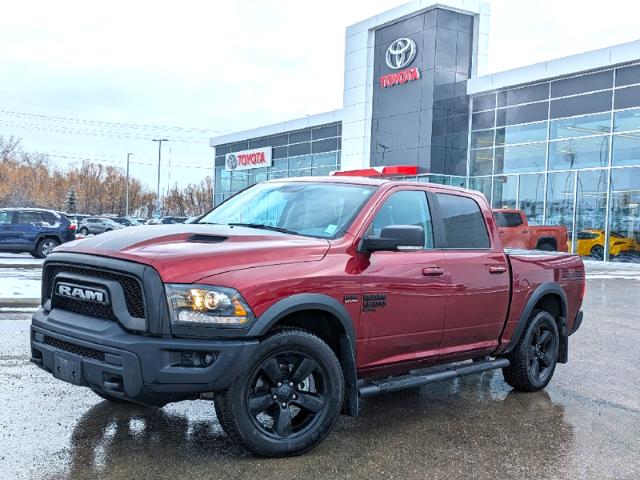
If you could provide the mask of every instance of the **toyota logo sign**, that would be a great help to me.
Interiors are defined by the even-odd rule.
[[[386,63],[389,68],[396,70],[402,69],[409,65],[415,58],[417,51],[416,43],[412,39],[406,38],[400,38],[391,43],[386,52]]]
[[[237,156],[234,154],[228,154],[226,160],[227,170],[235,170],[237,167],[238,163]]]

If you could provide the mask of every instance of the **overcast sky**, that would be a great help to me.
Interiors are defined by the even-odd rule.
[[[210,173],[212,161],[207,139],[214,134],[254,127],[342,107],[344,28],[349,25],[405,2],[390,0],[328,0],[310,2],[302,0],[188,1],[70,1],[59,2],[22,0],[3,4],[0,47],[0,135],[21,135],[26,149],[54,153],[52,159],[63,166],[86,157],[124,165],[127,151],[134,153],[131,173],[155,188],[157,147],[150,139],[156,136],[175,136],[185,140],[164,146],[162,183],[197,181]],[[620,43],[639,38],[640,1],[539,0],[491,0],[489,73]],[[178,127],[163,130],[148,125]],[[85,121],[113,122],[109,126]],[[58,117],[51,119],[34,115]]]

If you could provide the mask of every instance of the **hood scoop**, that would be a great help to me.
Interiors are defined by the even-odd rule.
[[[188,238],[188,242],[199,243],[220,243],[225,241],[229,238],[225,236],[216,235],[202,234],[195,234]]]

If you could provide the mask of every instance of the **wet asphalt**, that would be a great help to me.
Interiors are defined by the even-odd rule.
[[[360,418],[341,417],[332,433],[318,448],[303,456],[286,459],[260,459],[230,443],[217,422],[212,404],[202,400],[169,405],[162,409],[112,405],[83,388],[66,385],[28,363],[28,313],[0,313],[0,473],[2,479],[166,479],[265,478],[292,479],[335,478],[393,478],[412,479],[493,478],[640,479],[640,278],[623,278],[598,278],[589,280],[583,327],[570,340],[570,363],[559,366],[547,390],[531,394],[515,393],[503,382],[501,372],[486,373],[365,400]]]

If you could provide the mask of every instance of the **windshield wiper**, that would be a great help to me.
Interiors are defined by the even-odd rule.
[[[241,226],[251,228],[269,230],[287,234],[300,235],[298,232],[284,228],[267,225],[263,224],[253,223],[239,223],[233,222],[235,223],[228,223],[229,226]]]

